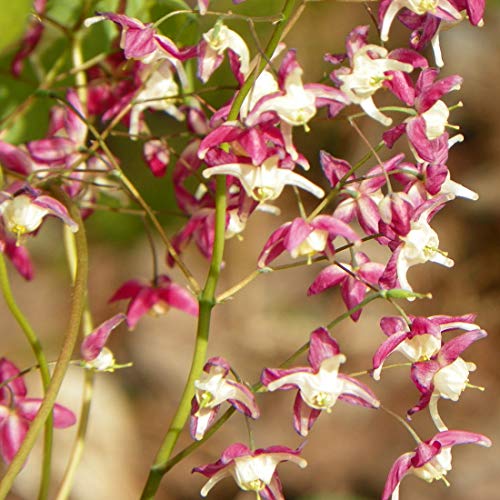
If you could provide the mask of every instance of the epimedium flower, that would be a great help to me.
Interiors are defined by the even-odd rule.
[[[381,31],[381,40],[385,42],[388,41],[390,28],[395,17],[401,9],[406,8],[412,12],[420,16],[428,14],[444,21],[458,21],[462,19],[460,13],[450,1],[446,0],[382,0],[379,9],[379,16]]]
[[[11,72],[14,77],[18,78],[23,70],[25,61],[36,49],[42,37],[46,25],[42,21],[39,16],[44,15],[47,7],[47,0],[33,0],[33,9],[35,14],[30,21],[27,29],[20,44],[19,43],[20,49],[15,54],[11,63]]]
[[[227,402],[240,412],[254,419],[261,415],[252,392],[247,386],[229,379],[230,365],[223,357],[213,357],[208,360],[204,367],[201,377],[195,381],[195,395],[192,401],[190,428],[193,439],[198,440],[202,439],[205,433],[216,417],[223,402]]]
[[[121,300],[131,299],[126,312],[127,322],[129,328],[133,329],[141,317],[150,312],[157,315],[166,313],[170,307],[179,309],[193,316],[198,316],[198,304],[195,298],[186,290],[180,286],[172,282],[168,276],[164,275],[158,276],[153,285],[144,284],[136,280],[129,280],[120,287],[111,298],[109,302]]]
[[[270,92],[260,98],[246,118],[244,123],[251,125],[263,121],[269,121],[269,114],[276,114],[280,122],[280,129],[285,140],[286,148],[293,160],[297,160],[298,154],[293,144],[292,133],[292,126],[302,126],[308,131],[308,122],[316,115],[318,107],[330,105],[336,107],[338,112],[350,102],[347,96],[341,91],[328,85],[312,83],[304,84],[302,80],[303,70],[297,61],[295,50],[290,50],[285,56],[278,72],[278,79],[279,89],[275,92]],[[264,82],[268,82],[267,78]]]
[[[169,61],[162,61],[154,72],[150,73],[149,67],[145,65],[140,68],[139,73],[139,77],[144,80],[143,88],[136,94],[130,114],[130,122],[129,133],[133,136],[137,136],[141,130],[143,112],[148,109],[163,111],[180,121],[184,119],[184,115],[175,104],[175,100],[179,95],[179,87],[174,78],[174,74]]]
[[[373,379],[379,380],[384,362],[393,352],[399,352],[403,355],[412,363],[429,360],[438,353],[442,345],[442,333],[458,329],[466,331],[478,330],[479,326],[474,323],[475,315],[469,314],[461,316],[451,316],[441,315],[426,317],[409,316],[410,321],[409,325],[403,317],[383,317],[380,322],[381,329],[388,338],[379,347],[373,357]]]
[[[419,443],[415,450],[404,454],[395,461],[388,475],[382,496],[382,500],[399,500],[399,490],[402,479],[410,473],[430,483],[436,480],[442,480],[448,485],[446,477],[448,472],[452,469],[452,459],[451,450],[453,446],[472,443],[487,447],[491,446],[491,440],[484,435],[460,430],[449,430],[438,433],[429,440]]]
[[[220,165],[208,168],[203,171],[203,177],[208,178],[214,175],[230,175],[238,178],[247,194],[254,199],[261,202],[277,199],[280,195],[286,185],[296,186],[309,192],[319,199],[325,195],[324,190],[304,177],[286,168],[279,168],[279,155],[275,155],[268,158],[259,166],[247,163],[233,163]]]
[[[250,57],[248,48],[242,37],[237,33],[226,26],[219,20],[213,28],[203,34],[203,38],[199,45],[198,52],[198,76],[203,83],[207,82],[213,73],[222,63],[224,59],[224,54],[227,49],[232,66],[238,64],[238,73],[241,73],[244,79],[248,75],[250,68]]]
[[[19,449],[28,431],[30,422],[34,420],[44,399],[27,397],[27,388],[20,374],[20,370],[10,361],[5,358],[0,358],[0,383],[5,385],[0,388],[0,453],[6,463],[10,463]],[[74,413],[66,407],[56,403],[53,409],[53,423],[55,428],[66,428],[77,422]]]
[[[354,243],[359,243],[359,238],[355,232],[344,222],[332,216],[320,215],[308,222],[302,218],[296,218],[292,221],[285,224],[272,233],[266,242],[259,256],[258,261],[259,267],[266,266],[280,255],[283,251],[287,250],[294,259],[301,256],[305,256],[309,259],[317,253],[333,255],[336,252],[332,242],[337,236],[341,236]]]
[[[352,309],[363,301],[370,287],[368,285],[376,286],[384,270],[384,265],[376,262],[372,262],[364,252],[355,252],[352,265],[344,263],[342,265],[336,264],[329,265],[320,272],[308,289],[307,296],[315,295],[336,286],[340,286],[342,298],[348,310]],[[358,320],[362,311],[361,309],[352,313],[351,317],[354,321]]]
[[[323,172],[331,187],[339,190],[340,203],[336,207],[333,215],[349,224],[355,217],[366,234],[372,235],[378,233],[380,217],[379,204],[383,198],[382,187],[386,185],[388,174],[393,170],[398,168],[404,156],[400,154],[383,163],[372,168],[367,172],[364,180],[357,181],[352,171],[352,167],[347,161],[337,158],[325,151],[321,151],[320,160]]]
[[[452,259],[448,258],[446,252],[439,249],[439,238],[437,234],[431,227],[429,222],[433,215],[444,206],[446,202],[454,198],[454,195],[439,195],[421,204],[418,209],[403,211],[394,214],[398,224],[393,224],[391,229],[388,225],[380,224],[381,232],[385,234],[393,251],[392,255],[380,280],[380,284],[384,287],[394,288],[398,286],[404,290],[413,291],[407,279],[407,273],[410,267],[430,261],[451,268],[454,264]],[[392,202],[391,209],[397,206]]]
[[[199,472],[210,479],[201,490],[201,496],[206,497],[210,490],[221,480],[226,477],[232,476],[240,488],[244,491],[251,491],[256,493],[258,498],[265,500],[284,500],[281,483],[276,471],[277,464],[288,460],[302,468],[307,466],[306,460],[300,456],[300,449],[295,450],[282,446],[273,446],[252,451],[242,443],[235,443],[224,450],[220,458],[217,462],[194,468],[192,472]]]
[[[118,14],[110,12],[98,12],[96,16],[86,19],[84,23],[87,27],[104,20],[109,20],[113,22],[121,28],[120,48],[124,49],[124,54],[127,59],[137,59],[147,64],[157,60],[165,58],[171,60],[175,65],[175,60],[183,61],[196,55],[196,47],[187,47],[180,50],[172,40],[165,36],[158,34],[152,24],[144,24],[137,19],[129,17],[123,14]]]
[[[51,215],[60,219],[75,233],[78,229],[78,225],[70,216],[65,206],[55,199],[47,195],[40,194],[36,191],[28,188],[21,190],[19,194],[9,195],[9,193],[2,192],[3,201],[0,200],[0,214],[2,215],[4,224],[7,230],[16,235],[19,244],[23,236],[35,232],[41,225],[45,217]]]
[[[367,115],[388,127],[392,123],[392,119],[386,116],[376,107],[372,97],[376,91],[383,87],[385,82],[391,78],[390,72],[399,71],[407,73],[412,72],[414,67],[411,63],[398,60],[383,47],[367,43],[368,26],[359,26],[350,33],[346,42],[347,52],[350,62],[351,68],[343,67],[333,72],[331,76],[339,85],[340,90],[346,95],[351,103],[360,105]],[[337,63],[339,59],[328,55],[327,59],[331,62]]]
[[[111,332],[126,319],[126,315],[120,312],[101,324],[89,334],[85,336],[80,348],[84,367],[97,371],[104,372],[113,372],[115,368],[121,367],[126,365],[117,365],[113,354],[111,350],[105,346]]]
[[[322,411],[330,413],[337,400],[341,400],[350,404],[373,408],[378,408],[380,403],[372,391],[368,387],[352,377],[339,373],[340,365],[346,361],[345,355],[341,353],[337,343],[325,328],[319,328],[311,333],[308,359],[310,366],[287,369],[275,369],[265,368],[260,379],[269,391],[299,389],[294,404],[294,428],[301,436],[306,436]]]
[[[456,402],[469,384],[469,373],[476,370],[476,364],[464,361],[459,355],[474,342],[487,336],[486,331],[479,329],[475,329],[462,334],[443,344],[439,351],[428,360],[412,363],[411,378],[421,394],[419,402],[407,412],[409,416],[422,410],[429,406],[430,414],[439,431],[448,429],[439,416],[437,405],[438,399],[443,398]]]
[[[30,259],[29,254],[26,248],[17,244],[15,239],[6,234],[2,223],[0,221],[0,252],[7,256],[21,276],[25,279],[29,281],[33,278],[34,272],[33,265]]]

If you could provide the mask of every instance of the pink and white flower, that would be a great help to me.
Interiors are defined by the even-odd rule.
[[[263,449],[252,451],[242,443],[236,443],[225,449],[220,458],[217,462],[194,468],[192,472],[199,472],[210,479],[201,490],[201,496],[206,497],[210,490],[221,480],[231,475],[242,490],[254,492],[263,500],[284,500],[281,483],[276,471],[277,464],[288,460],[302,468],[307,466],[306,460],[300,456],[300,450],[295,450],[282,446],[273,446]]]
[[[454,317],[441,315],[427,317],[418,317],[410,316],[411,323],[409,324],[401,317],[385,317],[381,319],[380,325],[383,332],[388,337],[377,350],[373,357],[373,379],[379,380],[384,362],[393,352],[399,352],[412,363],[429,360],[438,353],[442,345],[442,333],[458,329],[466,331],[478,330],[479,326],[474,323],[475,314]]]
[[[399,500],[399,490],[402,479],[409,474],[413,474],[429,483],[435,480],[442,480],[448,485],[446,478],[447,474],[452,468],[451,448],[456,445],[473,443],[487,447],[491,446],[491,440],[485,436],[480,434],[456,430],[448,430],[437,434],[428,441],[420,442],[415,450],[399,457],[393,465],[389,473],[382,496],[382,500]]]
[[[88,335],[84,339],[81,345],[80,350],[84,363],[84,367],[102,372],[104,371],[111,372],[120,365],[116,365],[114,356],[111,350],[105,346],[111,332],[126,319],[125,314],[119,313],[114,316],[103,323]]]
[[[43,401],[43,398],[33,398],[27,397],[27,389],[18,369],[14,364],[3,357],[0,361],[0,383],[6,384],[0,390],[0,453],[6,463],[10,463],[19,449],[28,431],[30,422],[34,420]],[[66,428],[77,422],[74,413],[67,408],[56,403],[53,409],[53,422],[55,428]]]
[[[341,353],[337,343],[324,328],[319,328],[311,333],[308,360],[311,366],[286,369],[277,369],[265,368],[260,379],[269,391],[299,389],[294,404],[294,428],[301,436],[307,436],[312,426],[322,411],[331,412],[334,405],[339,400],[355,405],[372,408],[378,408],[380,403],[373,392],[368,387],[352,377],[339,373],[340,365],[346,361],[345,355]]]
[[[344,222],[332,216],[320,215],[308,222],[302,218],[296,218],[291,222],[286,223],[272,233],[266,242],[258,260],[259,267],[266,266],[280,255],[283,251],[287,250],[294,259],[301,256],[305,256],[309,259],[316,254],[325,254],[332,255],[336,252],[332,242],[338,236],[345,238],[349,241],[355,243],[359,243],[359,238],[355,232]]]
[[[19,243],[23,236],[35,232],[41,225],[45,217],[51,215],[60,219],[69,227],[72,232],[78,231],[78,225],[70,216],[65,206],[55,199],[47,195],[40,194],[32,190],[25,190],[18,194],[13,196],[9,196],[4,192],[4,201],[0,201],[0,214],[3,218],[4,224],[7,230],[16,235]]]
[[[203,34],[203,39],[199,44],[198,67],[198,76],[203,83],[207,82],[213,73],[222,63],[224,59],[224,54],[227,49],[232,60],[232,65],[238,65],[238,71],[244,79],[248,74],[250,70],[250,57],[248,48],[245,42],[241,36],[233,30],[230,29],[221,22],[217,22],[214,28]]]
[[[307,296],[315,295],[333,287],[340,286],[342,298],[348,310],[352,309],[361,303],[370,289],[369,285],[377,286],[384,270],[384,265],[380,263],[370,261],[367,255],[362,252],[355,253],[352,265],[348,264],[332,264],[323,269],[317,276],[308,289]],[[355,322],[359,319],[362,311],[358,310],[350,315]]]
[[[230,366],[224,358],[215,357],[209,359],[205,365],[201,377],[195,383],[195,395],[192,401],[190,428],[193,439],[198,440],[202,439],[205,433],[215,419],[223,402],[227,402],[243,414],[255,419],[261,415],[252,392],[247,386],[229,379]]]
[[[408,411],[408,415],[413,415],[429,406],[431,416],[438,430],[448,429],[440,417],[438,412],[437,403],[440,398],[448,399],[456,402],[469,383],[469,373],[476,370],[476,364],[464,361],[459,355],[474,342],[487,336],[486,331],[479,329],[475,329],[458,336],[447,342],[429,360],[413,363],[411,370],[411,376],[412,380],[421,394],[419,402]]]
[[[375,105],[372,97],[379,89],[383,87],[385,82],[391,78],[390,72],[399,71],[407,73],[412,72],[414,68],[412,64],[398,60],[383,47],[367,43],[368,26],[359,26],[350,33],[346,41],[347,53],[351,67],[343,67],[333,72],[331,76],[339,85],[340,90],[346,95],[351,103],[360,105],[367,115],[388,127],[392,123],[392,119],[383,114]],[[337,62],[335,58],[329,57],[331,62]]]
[[[278,199],[286,185],[296,186],[309,192],[319,199],[325,195],[324,190],[304,177],[286,168],[280,168],[279,163],[279,157],[275,155],[268,158],[259,166],[248,163],[233,163],[220,165],[208,168],[203,171],[203,177],[208,178],[214,175],[230,175],[239,179],[243,187],[248,195],[257,201],[262,202]]]
[[[155,284],[151,286],[140,282],[136,280],[129,280],[120,287],[111,298],[110,302],[121,300],[131,299],[127,309],[127,323],[130,329],[134,328],[141,317],[150,312],[156,315],[164,314],[172,307],[179,309],[193,316],[198,316],[198,302],[189,292],[180,286],[172,282],[170,278],[165,275],[160,275],[156,280]]]

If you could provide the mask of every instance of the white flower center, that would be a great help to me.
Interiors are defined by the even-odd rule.
[[[441,479],[452,469],[451,461],[452,459],[450,446],[442,449],[441,451],[427,463],[421,467],[415,468],[412,472],[418,477],[428,482]]]
[[[436,392],[442,397],[456,402],[466,387],[468,382],[469,372],[475,370],[475,365],[472,363],[468,363],[459,357],[454,362],[438,371],[434,376],[433,380]]]
[[[439,99],[433,106],[421,115],[425,122],[425,132],[428,139],[433,140],[439,137],[444,133],[450,113],[448,108],[444,102]]]
[[[439,0],[407,0],[402,2],[402,5],[419,15],[422,15],[428,13],[435,13],[439,3]]]
[[[41,225],[43,218],[49,211],[32,203],[32,199],[26,195],[20,195],[10,200],[5,201],[2,205],[1,210],[7,229],[19,237],[27,233],[33,232]]]
[[[235,466],[234,471],[234,476],[237,483],[242,490],[247,491],[261,491],[271,482],[276,466],[276,461],[268,455],[260,455],[255,457],[249,456],[239,457],[234,459]]]
[[[310,233],[304,241],[290,252],[292,258],[296,258],[300,256],[311,256],[318,252],[320,252],[324,250],[326,246],[328,237],[328,232],[325,230],[315,229]]]
[[[400,352],[408,359],[412,362],[424,361],[429,359],[438,352],[441,346],[441,341],[432,335],[428,334],[423,334],[417,335],[414,338],[405,340],[395,349]]]

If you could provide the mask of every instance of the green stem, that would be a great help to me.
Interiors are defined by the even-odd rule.
[[[281,21],[277,23],[276,27],[267,45],[265,52],[265,57],[262,58],[256,68],[248,79],[244,83],[234,100],[228,115],[227,121],[236,120],[244,100],[252,88],[256,80],[268,63],[277,47],[288,24],[288,21],[291,17],[297,0],[286,0],[285,7],[284,5]]]
[[[70,362],[71,358],[78,336],[79,328],[84,307],[87,287],[88,263],[88,255],[85,231],[78,209],[71,203],[69,210],[71,217],[78,223],[79,229],[76,235],[76,243],[78,259],[78,267],[74,286],[71,294],[72,298],[71,310],[65,337],[52,377],[37,415],[31,424],[22,444],[16,455],[10,464],[0,484],[0,498],[5,498],[10,490],[15,479],[25,462],[43,425],[50,416],[58,393]]]
[[[201,440],[195,442],[185,448],[169,460],[165,466],[165,474],[178,463],[193,452],[211,437],[235,412],[235,408],[229,408],[209,429]],[[346,318],[381,295],[377,294],[373,294],[367,297],[363,302],[338,317],[328,325],[329,330]],[[280,368],[285,368],[288,366],[297,358],[302,354],[306,352],[309,347],[309,342],[307,342],[294,352],[290,357],[280,364]],[[263,386],[260,382],[253,385],[252,389],[254,392],[259,390]]]
[[[71,491],[76,470],[81,460],[85,444],[85,439],[88,427],[92,399],[95,374],[93,370],[85,370],[82,398],[82,404],[80,412],[77,434],[69,460],[57,495],[55,500],[64,500],[68,498]]]
[[[85,370],[81,406],[76,437],[73,446],[57,495],[56,500],[64,500],[68,498],[72,488],[75,474],[82,457],[85,444],[85,440],[88,427],[93,391],[95,375],[93,370]],[[74,282],[78,265],[75,238],[69,228],[64,227],[64,238],[67,260],[72,280]],[[85,306],[82,319],[82,328],[84,335],[90,334],[93,330],[93,322],[87,299]]]
[[[176,443],[187,421],[190,412],[191,400],[194,395],[194,383],[199,377],[205,363],[210,325],[211,312],[215,304],[215,292],[221,268],[225,241],[226,195],[225,176],[217,176],[216,198],[215,235],[212,259],[206,283],[199,299],[199,315],[196,339],[191,367],[178,408],[157,454],[151,469],[141,497],[144,500],[154,498],[162,478],[167,470],[167,463],[172,453]]]
[[[152,466],[140,500],[148,500],[154,498],[162,478],[167,471],[167,464],[179,437],[189,417],[191,400],[194,395],[194,383],[202,371],[206,356],[212,308],[216,305],[215,294],[216,288],[219,278],[224,249],[225,239],[226,209],[227,202],[226,195],[226,176],[218,176],[216,180],[216,193],[215,198],[216,206],[214,247],[209,271],[205,285],[199,298],[199,315],[196,339],[191,367],[179,405]],[[287,25],[287,21],[291,17],[296,0],[287,0],[283,12],[283,17],[276,27],[266,49],[266,56],[260,63],[250,78],[246,80],[234,101],[228,116],[228,121],[236,119],[242,104],[256,79],[267,63],[266,59],[271,57],[279,42]]]
[[[50,373],[47,361],[40,342],[30,324],[18,306],[15,300],[11,289],[4,258],[2,253],[0,253],[0,284],[7,306],[19,325],[32,349],[39,367],[44,392],[45,394],[50,382]],[[50,483],[51,457],[52,453],[53,431],[53,419],[51,414],[45,423],[44,444],[41,481],[40,483],[39,496],[40,500],[47,498],[48,490]]]

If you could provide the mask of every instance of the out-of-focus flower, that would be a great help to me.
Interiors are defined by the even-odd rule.
[[[10,463],[19,449],[28,431],[30,422],[34,420],[43,401],[43,398],[27,398],[27,389],[17,367],[5,358],[1,358],[0,363],[0,383],[5,384],[0,390],[0,453],[6,463]],[[65,407],[56,403],[53,409],[53,425],[57,428],[66,428],[77,422],[74,413]]]
[[[78,226],[69,215],[65,206],[61,203],[50,196],[29,192],[10,197],[0,203],[0,214],[2,215],[5,226],[8,230],[17,236],[19,243],[24,235],[32,233],[38,229],[46,216],[51,215],[60,219],[74,232],[78,231]]]
[[[92,332],[84,338],[80,348],[81,354],[84,361],[84,367],[98,371],[106,371],[111,372],[121,365],[116,365],[114,356],[111,350],[105,346],[110,334],[126,317],[124,313],[119,313],[103,323]]]
[[[213,28],[203,35],[203,39],[199,45],[198,68],[198,76],[204,84],[206,83],[215,70],[221,65],[224,59],[224,54],[226,50],[229,52],[232,65],[238,64],[238,71],[235,73],[241,73],[244,78],[248,75],[250,67],[250,59],[248,47],[242,37],[219,21]]]
[[[111,298],[110,302],[121,300],[131,299],[127,309],[126,317],[129,328],[134,328],[141,317],[150,312],[158,315],[166,313],[170,307],[179,309],[193,316],[198,316],[198,304],[195,298],[186,290],[180,286],[172,282],[170,278],[166,275],[162,275],[157,278],[156,283],[152,286],[142,283],[136,280],[129,280],[120,287]]]

